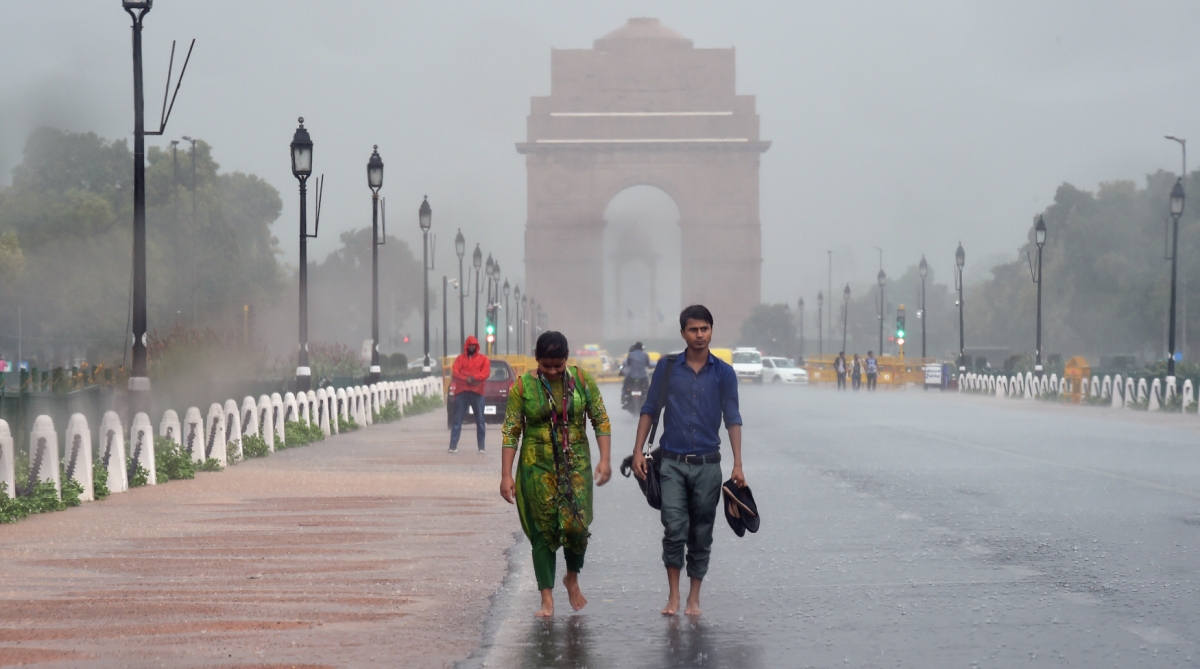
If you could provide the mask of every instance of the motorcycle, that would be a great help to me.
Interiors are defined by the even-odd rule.
[[[622,407],[628,411],[635,417],[639,415],[645,402],[648,389],[648,379],[635,379],[626,377],[622,397]]]

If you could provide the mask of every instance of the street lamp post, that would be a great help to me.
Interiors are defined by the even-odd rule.
[[[817,326],[819,338],[819,346],[818,350],[819,356],[823,356],[823,323],[822,323],[824,304],[824,298],[823,293],[819,291],[817,300],[818,302],[818,321]]]
[[[473,265],[475,272],[475,307],[474,328],[473,333],[477,340],[479,336],[478,324],[479,310],[479,294],[482,288],[481,281],[480,270],[482,266],[482,252],[478,242],[473,254]]]
[[[124,0],[123,7],[132,18],[134,98],[134,220],[133,224],[132,367],[128,385],[135,412],[149,410],[150,381],[148,375],[147,349],[146,226],[145,195],[145,144],[142,45],[142,31],[144,16],[151,10],[152,0]]]
[[[196,144],[197,140],[189,136],[183,136],[182,139],[190,143],[191,177],[189,187],[191,199],[191,220],[189,228],[191,245],[195,248],[197,244],[197,232],[198,224],[197,220],[196,179]],[[199,253],[192,253],[192,280],[193,313],[192,328],[198,328],[198,275]]]
[[[442,311],[443,317],[442,333],[443,341],[443,358],[448,357],[448,334],[447,330],[448,324],[448,316],[447,314],[449,281],[447,276],[443,274],[443,307]]]
[[[463,261],[465,253],[465,240],[459,228],[455,241],[455,248],[459,263],[459,277],[458,281],[460,321],[460,344],[459,351],[465,347],[465,318],[464,295],[465,285],[463,271]]]
[[[516,313],[514,317],[516,332],[516,344],[519,355],[522,350],[522,343],[523,339],[522,334],[521,317],[522,319],[521,304],[522,295],[519,284],[514,286],[513,294],[514,298],[513,307]]]
[[[877,276],[877,280],[879,287],[879,354],[882,358],[884,349],[884,325],[883,321],[884,311],[884,291],[887,277],[881,267]]]
[[[1170,194],[1170,211],[1173,221],[1171,261],[1171,279],[1168,333],[1168,347],[1170,356],[1168,360],[1167,379],[1167,385],[1173,385],[1175,381],[1176,351],[1175,345],[1176,323],[1177,257],[1179,220],[1183,212],[1185,203],[1185,194],[1182,185],[1182,176],[1176,182]]]
[[[312,171],[313,144],[309,134],[303,125],[304,120],[301,116],[290,146],[292,170],[299,183],[299,332],[298,353],[295,383],[297,392],[311,390],[311,370],[309,366],[308,349],[307,259],[307,181]]]
[[[918,317],[921,321],[922,343],[921,355],[923,364],[927,354],[926,341],[926,278],[928,274],[928,264],[923,254],[919,267],[919,272],[921,279],[921,299]]]
[[[803,364],[804,356],[804,301],[801,296],[798,300],[799,325],[800,343],[799,351],[800,363]]]
[[[955,254],[956,266],[955,278],[956,282],[956,288],[959,294],[958,298],[960,334],[960,344],[959,367],[960,373],[964,373],[966,369],[965,342],[964,315],[963,292],[963,268],[965,264],[965,252],[960,241]]]
[[[851,290],[849,284],[847,283],[843,292],[844,301],[843,310],[843,332],[842,351],[846,349],[848,317],[848,305],[851,295]]]
[[[1042,252],[1047,236],[1047,228],[1043,216],[1039,214],[1035,227],[1035,241],[1037,248],[1037,266],[1033,281],[1037,284],[1036,329],[1035,371],[1040,378],[1043,374],[1042,355]]]
[[[379,328],[378,283],[379,213],[379,191],[382,186],[384,165],[375,145],[367,166],[368,185],[372,192],[372,344],[368,383],[378,383],[381,377],[381,369],[379,359]]]
[[[432,212],[426,195],[419,209],[419,226],[423,233],[423,276],[424,310],[424,349],[423,372],[427,374],[431,371],[430,351],[429,302],[428,279],[429,265],[428,261],[429,249],[429,231],[431,227],[431,220]]]
[[[505,355],[510,355],[510,328],[509,309],[510,285],[507,279],[506,279],[503,285],[503,291],[505,299],[505,304],[504,308],[505,314]]]

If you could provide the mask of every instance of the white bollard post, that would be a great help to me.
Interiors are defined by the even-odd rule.
[[[286,446],[284,421],[285,411],[285,407],[282,396],[278,393],[273,393],[270,398],[271,412],[271,419],[274,432],[273,436],[275,443]]]
[[[257,405],[253,397],[247,395],[243,400],[241,409],[242,425],[242,435],[258,434],[259,430]]]
[[[181,431],[183,437],[182,448],[195,463],[203,463],[204,459],[205,429],[204,421],[199,408],[194,406],[187,409]]]
[[[1160,379],[1154,378],[1150,388],[1148,411],[1157,411],[1161,410],[1161,401],[1160,401],[1162,386]]]
[[[15,498],[16,494],[15,461],[14,442],[7,422],[0,418],[0,484],[3,488],[3,492],[10,498]]]
[[[66,469],[63,475],[63,481],[75,480],[83,488],[80,497],[80,501],[94,501],[94,489],[92,465],[92,443],[91,434],[86,418],[83,414],[77,413],[72,415],[68,421],[65,445],[66,449],[65,458]]]
[[[181,425],[176,412],[171,409],[167,409],[164,413],[162,420],[159,427],[159,436],[167,438],[173,441],[177,444],[182,444]]]
[[[296,422],[300,419],[298,415],[299,411],[298,403],[295,395],[288,391],[283,398],[283,423]]]
[[[269,452],[274,452],[275,438],[274,440],[275,429],[272,419],[274,412],[270,396],[263,394],[258,401],[258,426],[260,431],[260,435],[267,444]]]
[[[1193,385],[1190,379],[1185,379],[1183,385],[1181,406],[1184,413],[1188,411],[1189,406],[1194,402]]]
[[[243,451],[241,443],[242,432],[241,421],[241,414],[235,400],[230,399],[225,402],[223,409],[225,416],[225,438],[227,446],[233,445],[234,453],[238,461],[243,460]],[[228,465],[228,450],[226,450],[226,465]]]
[[[319,426],[326,437],[331,436],[329,421],[327,394],[324,388],[316,390],[315,420],[317,425]]]
[[[29,483],[31,487],[35,482],[46,481],[53,483],[61,500],[61,479],[59,469],[59,463],[57,434],[51,418],[46,415],[41,415],[36,418],[29,440]]]
[[[148,415],[144,413],[137,413],[130,428],[130,450],[133,469],[140,465],[147,473],[147,485],[157,485],[156,465],[153,440],[153,429]]]
[[[215,402],[210,405],[207,416],[204,455],[205,459],[216,459],[222,467],[227,466],[226,447],[226,434],[224,414],[222,406]]]
[[[99,445],[100,461],[106,468],[108,472],[106,484],[111,493],[122,493],[128,491],[128,480],[126,466],[126,454],[124,432],[123,426],[117,413],[110,410],[105,413],[102,419],[99,436]]]
[[[1132,402],[1141,402],[1144,395],[1144,380],[1140,380],[1135,386],[1135,380],[1131,377],[1126,379],[1126,385],[1124,397],[1124,403],[1127,408]]]
[[[336,415],[339,420],[348,422],[350,419],[350,409],[349,405],[350,401],[349,395],[344,388],[338,388],[335,394],[336,402],[335,406],[336,410]]]
[[[1124,404],[1124,387],[1121,375],[1118,374],[1113,377],[1111,408],[1121,408]]]

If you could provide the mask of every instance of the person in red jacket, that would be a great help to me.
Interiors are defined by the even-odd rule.
[[[450,453],[456,453],[464,416],[469,406],[473,409],[476,423],[478,450],[481,454],[485,452],[485,435],[484,404],[485,382],[490,375],[490,361],[487,356],[479,352],[479,343],[475,336],[469,336],[466,340],[463,354],[456,357],[452,367],[452,379],[455,390],[454,418],[451,430]]]

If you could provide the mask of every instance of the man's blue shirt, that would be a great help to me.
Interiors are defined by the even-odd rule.
[[[685,353],[680,353],[672,366],[664,356],[656,367],[642,412],[653,417],[658,411],[661,391],[666,374],[671,374],[662,422],[663,430],[659,445],[673,453],[702,455],[719,452],[721,442],[719,432],[723,415],[726,427],[742,424],[739,407],[737,378],[733,368],[710,353],[707,361],[698,374],[687,365]]]
[[[647,372],[650,362],[648,354],[642,350],[637,349],[628,353],[625,363],[625,376],[629,378],[638,379],[644,379],[648,376]]]

